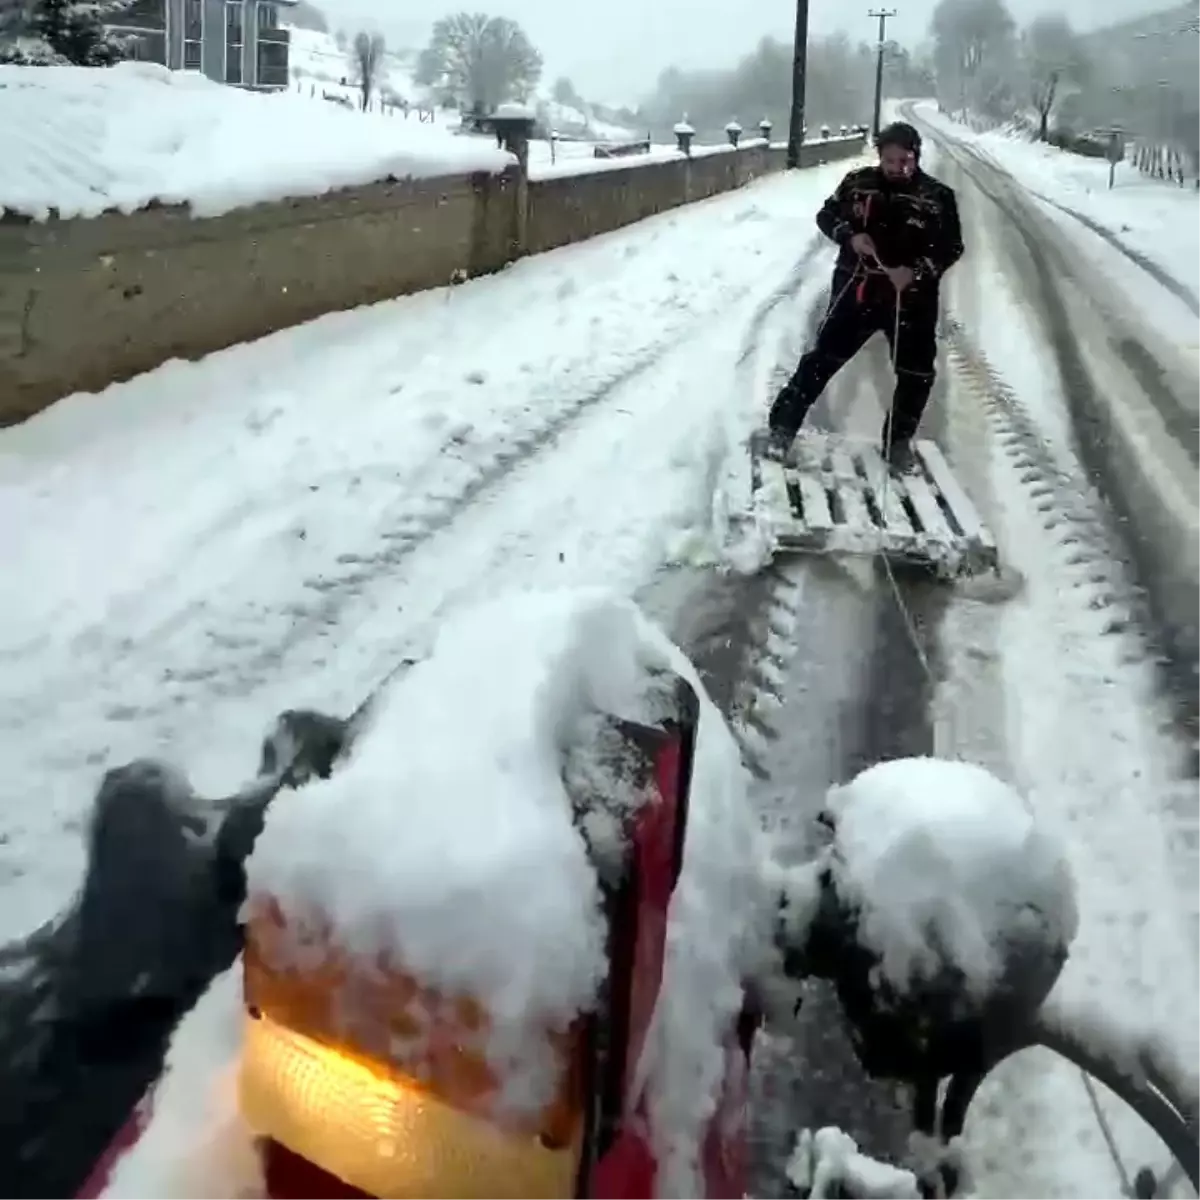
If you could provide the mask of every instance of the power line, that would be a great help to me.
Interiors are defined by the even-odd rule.
[[[874,101],[873,124],[872,134],[877,137],[881,126],[881,110],[884,49],[886,37],[886,23],[888,19],[896,15],[896,10],[869,10],[868,16],[878,19],[879,24]]]

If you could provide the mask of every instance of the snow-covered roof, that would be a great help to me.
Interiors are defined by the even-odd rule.
[[[482,170],[503,170],[512,157],[487,142],[452,137],[444,127],[352,111],[295,93],[260,93],[219,85],[194,72],[172,72],[154,64],[130,62],[108,69],[0,66],[0,208],[44,219],[54,211],[64,218],[94,216],[111,209],[130,213],[153,202],[190,205],[196,216],[212,216],[255,203],[319,194],[391,178],[428,177]]]

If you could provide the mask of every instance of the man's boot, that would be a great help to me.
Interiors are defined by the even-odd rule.
[[[917,460],[909,439],[895,439],[885,450],[885,458],[889,468],[894,474],[915,474],[918,469]]]
[[[780,428],[768,428],[762,436],[761,451],[762,457],[769,461],[783,463],[787,462],[796,435]]]

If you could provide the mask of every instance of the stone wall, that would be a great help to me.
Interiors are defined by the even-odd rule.
[[[495,271],[511,260],[613,230],[655,213],[723,192],[783,166],[783,151],[759,145],[742,150],[526,182],[514,172],[376,184],[329,195],[239,209],[218,218],[195,219],[185,209],[161,207],[85,220],[34,222],[8,214],[0,215],[0,425],[16,423],[73,391],[94,391],[175,358],[192,358],[323,315]],[[806,148],[802,166],[858,153],[861,141],[832,141]]]
[[[758,143],[735,152],[714,153],[637,165],[636,160],[625,166],[584,175],[560,176],[530,182],[527,252],[538,253],[608,232],[650,216],[739,187],[767,173],[785,169],[785,148]],[[862,152],[862,138],[832,140],[802,146],[800,166],[807,167],[854,156]]]

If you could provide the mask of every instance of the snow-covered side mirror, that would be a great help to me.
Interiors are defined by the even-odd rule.
[[[832,788],[818,820],[831,835],[831,842],[814,862],[781,875],[778,943],[787,976],[827,978],[834,983],[864,1070],[877,1077],[916,1082],[988,1065],[1027,1028],[1061,973],[1077,923],[1074,888],[1062,844],[1038,824],[1020,794],[979,766],[931,759],[905,759],[874,766],[844,786]]]

